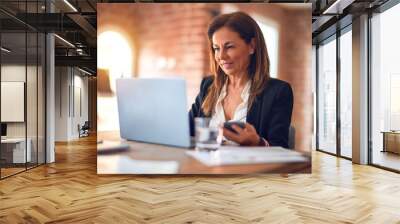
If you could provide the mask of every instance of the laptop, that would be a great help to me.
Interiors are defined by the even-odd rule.
[[[120,132],[120,137],[129,140],[189,148],[194,146],[190,136],[189,121],[187,107],[186,84],[184,79],[164,78],[131,78],[127,79],[116,79],[116,88],[119,118]]]

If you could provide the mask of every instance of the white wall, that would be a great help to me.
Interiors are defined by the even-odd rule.
[[[66,67],[56,67],[55,70],[55,141],[68,141],[68,123],[69,112],[68,110],[69,106],[68,99],[69,101],[68,90],[70,82],[69,69]]]
[[[80,75],[76,75],[76,71],[75,69],[74,82],[74,91],[75,89],[74,96],[75,104],[74,109],[75,113],[73,113],[74,117],[72,125],[73,129],[72,132],[74,136],[78,136],[78,129],[76,128],[78,124],[83,125],[85,121],[88,121],[88,78]]]
[[[75,68],[69,67],[56,67],[56,75],[55,108],[55,141],[70,141],[79,137],[78,128],[78,124],[83,125],[88,119],[88,78],[83,76],[81,72]]]

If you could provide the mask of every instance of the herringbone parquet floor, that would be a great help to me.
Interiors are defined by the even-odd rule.
[[[290,175],[286,177],[278,175],[216,176],[97,176],[96,171],[96,160],[95,137],[90,137],[83,140],[66,144],[56,144],[56,163],[40,167],[0,181],[0,223],[173,223],[372,223],[400,223],[400,175],[368,166],[351,165],[351,162],[318,152],[313,153],[313,174]]]

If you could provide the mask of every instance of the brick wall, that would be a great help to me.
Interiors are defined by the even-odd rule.
[[[182,76],[187,80],[188,102],[192,103],[199,90],[199,85],[201,80],[206,74],[210,74],[209,69],[206,29],[211,17],[209,10],[210,6],[204,3],[194,4],[156,4],[147,3],[145,4],[98,4],[98,34],[108,30],[117,31],[127,38],[133,49],[132,53],[135,59],[132,74],[143,77],[150,76]]]
[[[282,37],[281,35],[279,51],[280,52],[279,61],[283,62],[278,64],[279,77],[280,79],[288,81],[292,86],[294,94],[294,106],[292,120],[292,124],[296,129],[296,149],[309,151],[312,146],[313,120],[313,109],[312,86],[311,55],[312,49],[311,38],[312,34],[311,29],[311,4],[308,10],[298,10],[288,9],[286,14],[290,15],[284,22],[281,29]]]
[[[139,76],[156,76],[160,75],[167,76],[174,76],[178,75],[185,78],[187,82],[188,92],[188,102],[193,102],[196,95],[198,94],[200,81],[207,74],[209,74],[208,62],[206,30],[211,17],[206,4],[138,4],[139,9],[136,18],[142,22],[137,26],[138,32],[139,55],[138,60],[138,72]]]

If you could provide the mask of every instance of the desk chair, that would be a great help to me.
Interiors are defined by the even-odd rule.
[[[291,127],[290,125],[289,130],[288,143],[288,147],[289,149],[293,149],[294,151],[295,147],[295,129],[292,125]],[[284,178],[288,178],[289,176],[289,174],[285,173],[279,175]]]
[[[289,129],[288,145],[289,147],[287,148],[291,149],[295,149],[295,128],[292,126],[290,126]]]
[[[78,125],[79,138],[82,137],[86,137],[90,134],[88,133],[90,128],[89,121],[85,121],[84,126],[83,124],[81,128],[79,124]]]

